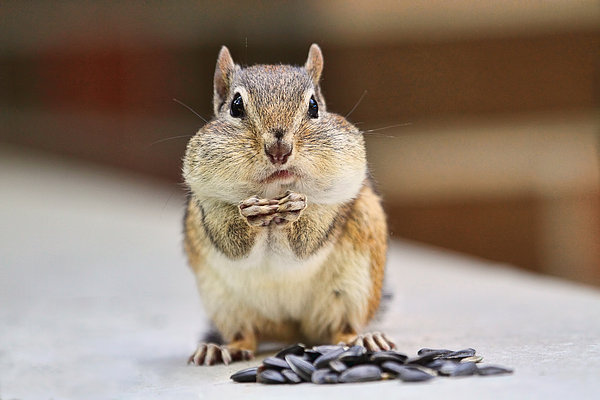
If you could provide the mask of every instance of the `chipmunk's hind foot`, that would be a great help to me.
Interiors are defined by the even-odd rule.
[[[380,351],[385,351],[395,349],[396,347],[395,343],[385,334],[380,332],[369,332],[371,333],[357,334],[352,334],[342,338],[339,344],[344,344],[350,346],[359,345],[365,347],[367,350],[375,352]]]
[[[234,361],[250,360],[254,358],[254,354],[251,350],[243,349],[233,345],[218,345],[214,343],[209,343],[201,342],[198,346],[195,352],[188,358],[188,364],[209,366],[219,364],[223,364],[227,365]]]

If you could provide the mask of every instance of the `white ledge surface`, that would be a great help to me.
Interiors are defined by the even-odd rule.
[[[424,384],[403,384],[397,381],[325,386],[312,385],[276,386],[232,383],[228,378],[234,371],[258,363],[263,353],[253,362],[213,367],[194,367],[184,364],[205,324],[193,278],[185,263],[181,243],[181,221],[184,205],[180,193],[140,178],[52,158],[29,155],[20,150],[0,148],[0,221],[0,399],[85,399],[336,398],[536,399],[565,398],[592,399],[600,393],[600,291],[572,283],[526,274],[511,268],[403,242],[393,242],[389,256],[387,286],[396,293],[383,319],[376,325],[396,338],[400,350],[411,354],[421,347],[476,348],[486,363],[514,367],[515,374],[501,377],[439,378]]]

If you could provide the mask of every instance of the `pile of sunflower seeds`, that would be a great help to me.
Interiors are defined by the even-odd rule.
[[[417,356],[410,358],[406,355],[393,350],[372,352],[361,346],[324,345],[307,348],[300,343],[283,349],[273,357],[266,358],[260,366],[244,369],[234,373],[230,378],[236,382],[257,382],[267,384],[295,384],[305,382],[321,384],[364,382],[392,379],[398,379],[404,382],[419,382],[426,381],[438,376],[451,377],[479,375],[484,376],[513,373],[511,369],[493,365],[477,365],[484,359],[471,348],[455,351],[444,349],[434,349],[424,348],[418,351]]]

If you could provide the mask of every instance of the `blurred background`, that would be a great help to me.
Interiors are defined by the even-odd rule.
[[[113,2],[95,1],[3,1],[0,5],[0,148],[19,153],[52,154],[146,175],[181,190],[180,166],[187,140],[204,122],[172,99],[183,101],[205,118],[211,118],[212,77],[219,46],[228,45],[237,63],[304,63],[310,43],[319,43],[324,51],[325,67],[322,84],[329,109],[346,116],[365,132],[371,169],[384,198],[393,237],[417,241],[544,273],[600,286],[600,113],[600,1],[592,0],[518,1],[382,1],[246,1],[242,2],[166,1]]]

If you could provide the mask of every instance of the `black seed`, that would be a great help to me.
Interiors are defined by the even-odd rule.
[[[418,349],[417,355],[421,356],[422,355],[433,352],[440,353],[444,353],[448,354],[453,352],[452,350],[444,349],[435,349],[427,348],[423,348],[419,350]]]
[[[460,362],[473,362],[478,363],[482,361],[483,359],[483,357],[481,356],[476,355],[468,357],[467,357],[460,360]]]
[[[452,354],[447,352],[447,350],[432,350],[428,352],[424,352],[418,356],[413,358],[409,358],[406,362],[408,364],[414,364],[425,365],[438,358],[443,358],[443,356],[447,354]]]
[[[424,365],[428,368],[439,371],[440,369],[445,363],[451,362],[453,361],[444,360],[440,359],[436,359]]]
[[[363,382],[381,380],[382,376],[382,373],[380,368],[374,365],[359,365],[348,369],[341,374],[338,379],[339,383],[344,383]]]
[[[437,371],[433,369],[427,367],[423,365],[415,364],[405,364],[403,365],[409,368],[418,369],[431,375],[435,376],[437,375]]]
[[[338,349],[343,349],[344,347],[340,345],[323,345],[319,346],[315,346],[311,349],[318,352],[322,354],[325,354],[331,351]]]
[[[286,378],[278,371],[273,369],[267,369],[257,374],[257,382],[268,384],[282,384],[287,382]]]
[[[318,369],[313,373],[311,377],[311,381],[316,384],[337,383],[338,377],[336,373],[332,372],[327,368],[321,368],[323,369]]]
[[[509,374],[513,373],[513,370],[511,369],[499,366],[491,365],[487,365],[489,366],[479,366],[478,369],[478,374],[484,376],[498,375],[505,374]]]
[[[286,355],[291,354],[300,356],[304,354],[305,349],[305,345],[298,343],[300,344],[295,344],[287,347],[279,351],[275,356],[275,357],[279,358],[284,359]]]
[[[459,362],[446,360],[434,360],[441,362],[441,365],[437,370],[440,375],[446,376],[450,376],[454,375],[454,374],[457,369],[459,365]]]
[[[383,363],[382,363],[380,367],[385,371],[390,372],[396,375],[400,373],[405,367],[405,366],[397,362],[393,361],[387,361]]]
[[[347,350],[342,353],[338,356],[338,360],[343,361],[346,365],[351,366],[360,364],[368,362],[369,358],[369,354],[367,352],[366,348],[359,346],[352,346]]]
[[[231,374],[230,380],[231,379],[236,382],[256,382],[257,378],[257,373],[258,367],[252,367],[250,368],[243,369],[239,371],[238,371],[232,375]]]
[[[338,373],[340,373],[344,371],[348,368],[342,361],[338,360],[333,360],[329,362],[329,368],[334,371]]]
[[[340,347],[341,348],[334,349],[328,352],[323,354],[316,359],[315,359],[313,363],[316,368],[324,368],[329,365],[329,362],[336,359],[343,353],[344,353],[344,349]]]
[[[303,359],[304,359],[309,362],[312,363],[318,358],[322,355],[318,352],[314,350],[307,349],[303,355]]]
[[[456,368],[454,370],[450,375],[451,376],[470,376],[478,373],[478,369],[476,364],[472,362],[468,362],[464,363],[458,363],[456,364]]]
[[[384,362],[389,361],[394,361],[399,363],[403,363],[409,358],[405,355],[394,351],[382,351],[373,353],[370,357],[370,361],[378,365]]]
[[[367,353],[367,349],[365,347],[357,345],[356,345],[347,349],[344,353],[344,354],[353,355],[362,355]]]
[[[295,372],[290,369],[284,369],[279,372],[286,378],[286,379],[289,383],[296,384],[300,383],[303,381],[302,380]]]
[[[387,361],[389,362],[384,362],[381,366],[384,371],[390,372],[396,375],[400,379],[407,382],[414,382],[427,380],[433,378],[434,374],[426,372],[418,368],[422,367],[415,366],[411,366],[403,365],[393,361]]]
[[[459,360],[468,357],[474,356],[476,352],[476,350],[471,348],[461,350],[457,351],[446,354],[438,358],[440,358],[449,360],[454,359]]]
[[[405,382],[417,382],[426,381],[433,378],[433,375],[427,373],[416,368],[410,367],[404,367],[398,374],[397,378]]]
[[[304,345],[299,343],[282,349],[273,357],[267,357],[260,366],[243,369],[230,376],[236,382],[258,382],[272,384],[311,382],[317,384],[373,381],[395,377],[405,382],[416,382],[429,380],[438,375],[443,376],[499,375],[513,373],[512,369],[499,366],[479,366],[475,364],[484,359],[471,348],[456,351],[424,348],[419,350],[418,356],[408,359],[406,355],[393,350],[373,352],[362,346],[320,345],[307,350]]]
[[[263,366],[264,364],[267,368],[280,369],[288,369],[290,368],[287,362],[284,360],[280,358],[274,357],[268,357],[263,360]]]
[[[317,369],[310,363],[302,358],[301,357],[289,354],[285,358],[291,369],[297,374],[305,381],[310,381],[312,373]]]

